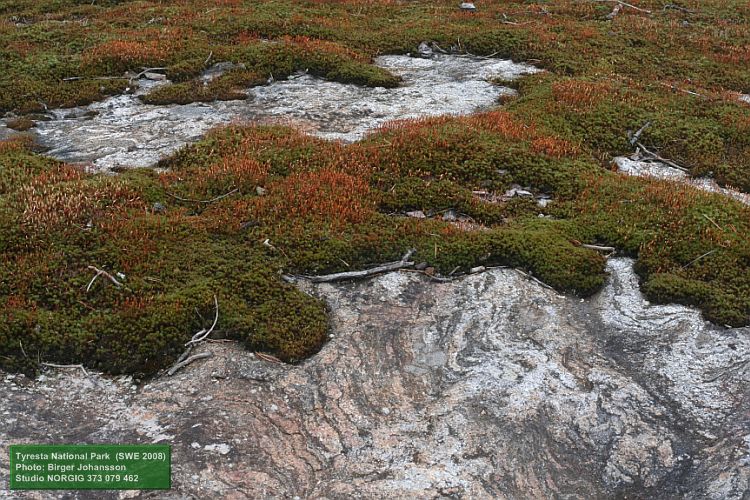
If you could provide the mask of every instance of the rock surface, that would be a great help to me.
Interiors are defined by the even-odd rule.
[[[634,160],[626,157],[617,157],[613,159],[620,172],[633,176],[646,177],[651,177],[678,182],[689,185],[707,192],[718,193],[736,200],[746,205],[750,205],[750,194],[732,189],[720,187],[716,181],[710,178],[692,178],[685,172],[660,162],[650,162]]]
[[[143,497],[190,498],[352,498],[587,498],[624,497],[744,499],[750,492],[750,329],[722,330],[703,322],[697,312],[682,306],[650,306],[640,295],[630,259],[611,259],[611,281],[597,297],[585,301],[559,295],[508,269],[496,269],[445,283],[432,283],[417,273],[393,273],[358,283],[299,286],[326,299],[332,308],[332,338],[319,354],[298,366],[268,363],[230,343],[206,344],[215,356],[195,363],[171,378],[158,378],[138,387],[129,378],[87,377],[79,370],[50,372],[34,382],[16,375],[0,376],[0,416],[0,496],[7,496],[7,443],[170,443],[173,447],[173,490],[168,493],[143,493]],[[78,492],[65,498],[127,498],[135,492],[97,494]],[[51,494],[35,492],[13,498],[50,498]]]
[[[475,58],[466,56],[436,55],[428,60],[403,56],[384,56],[376,59],[376,64],[403,78],[403,85],[395,89],[371,88],[330,82],[304,74],[248,90],[248,100],[160,106],[143,104],[137,96],[164,82],[141,81],[142,88],[133,94],[121,95],[81,108],[49,111],[56,118],[38,125],[34,132],[39,144],[49,149],[46,154],[68,162],[91,162],[96,170],[105,170],[120,167],[147,167],[191,142],[196,141],[211,128],[235,122],[288,124],[324,138],[347,141],[359,140],[368,132],[390,120],[447,114],[469,114],[495,105],[499,96],[515,91],[488,82],[493,76],[508,79],[539,71],[531,66],[504,60]],[[203,76],[210,79],[231,68],[224,64],[217,64]],[[0,125],[0,138],[7,134]]]

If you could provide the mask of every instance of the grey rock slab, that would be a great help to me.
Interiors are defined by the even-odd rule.
[[[268,363],[232,344],[208,344],[215,356],[193,363],[172,378],[157,378],[137,388],[130,380],[93,374],[96,384],[79,370],[49,372],[34,382],[16,375],[0,375],[0,413],[7,422],[0,429],[0,462],[9,443],[58,442],[159,442],[173,445],[173,497],[201,498],[216,497],[432,498],[450,496],[470,498],[746,498],[750,487],[750,400],[749,388],[750,329],[719,329],[703,321],[697,311],[681,306],[655,306],[643,300],[629,259],[609,260],[610,281],[597,296],[583,301],[547,290],[510,269],[495,269],[439,284],[413,273],[391,273],[362,282],[298,286],[326,300],[331,306],[332,338],[318,354],[297,366]],[[7,496],[7,469],[0,466],[0,496]],[[52,494],[35,493],[33,498],[51,498]]]
[[[312,134],[331,140],[355,141],[391,120],[446,114],[468,114],[493,106],[501,94],[514,91],[488,82],[493,77],[512,78],[539,71],[532,66],[505,60],[485,59],[462,56],[437,55],[428,60],[403,56],[384,56],[376,59],[376,64],[403,78],[403,85],[395,89],[371,88],[330,82],[304,74],[295,75],[287,80],[249,89],[247,100],[160,106],[143,104],[137,97],[155,86],[170,83],[141,80],[141,87],[136,93],[113,97],[86,107],[51,111],[56,119],[38,124],[33,133],[40,144],[48,148],[47,155],[69,162],[90,163],[94,170],[107,170],[116,167],[148,167],[191,142],[197,141],[211,128],[232,123],[279,123],[292,125]],[[93,110],[97,116],[82,116]],[[221,67],[212,76],[227,68]]]
[[[746,205],[750,205],[750,194],[733,189],[720,187],[713,179],[704,177],[698,178],[693,178],[683,171],[659,162],[650,162],[635,160],[625,157],[615,157],[614,162],[620,172],[633,176],[658,178],[677,182],[692,186],[698,189],[709,192],[720,194],[736,200]]]

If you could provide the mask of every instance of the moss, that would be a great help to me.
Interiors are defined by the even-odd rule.
[[[280,273],[315,274],[359,268],[400,258],[406,248],[417,248],[416,257],[445,274],[491,264],[517,267],[559,290],[587,297],[605,281],[604,258],[580,243],[612,245],[637,259],[637,269],[649,300],[693,305],[714,322],[736,326],[750,324],[750,213],[736,202],[666,182],[622,177],[608,170],[612,156],[633,152],[627,134],[652,121],[641,142],[689,168],[693,175],[714,175],[719,182],[750,190],[750,108],[738,101],[736,91],[750,92],[749,32],[734,19],[750,17],[746,4],[704,1],[687,28],[674,30],[675,13],[656,9],[651,17],[633,13],[604,22],[608,7],[567,0],[546,6],[550,16],[524,1],[483,5],[480,16],[457,12],[455,2],[313,2],[241,1],[208,10],[199,2],[142,2],[136,10],[118,2],[76,4],[14,1],[13,13],[31,21],[29,27],[1,26],[0,110],[24,114],[52,107],[81,105],[124,91],[130,82],[115,77],[150,66],[163,66],[175,84],[154,89],[144,100],[154,104],[244,98],[243,89],[303,71],[335,81],[378,87],[396,87],[399,79],[371,63],[379,53],[411,53],[422,40],[436,40],[442,48],[535,61],[548,71],[513,82],[520,94],[501,109],[469,117],[441,117],[393,124],[355,145],[333,144],[280,127],[226,127],[161,162],[164,172],[129,171],[115,179],[83,174],[72,167],[34,155],[22,139],[0,143],[0,368],[33,372],[39,361],[80,362],[114,373],[150,375],[171,364],[193,333],[206,326],[216,296],[222,309],[217,333],[294,363],[317,351],[327,336],[325,305],[280,280]],[[436,217],[419,220],[399,215],[408,209],[434,213],[451,208],[474,219],[475,225],[455,225]],[[209,59],[245,65],[205,85],[196,79],[208,64]],[[555,200],[545,209],[529,199],[502,196],[515,184]],[[91,265],[124,275],[122,288],[100,278],[90,289]],[[48,22],[48,17],[64,18],[83,12],[89,24]],[[212,204],[180,201],[175,197],[203,200],[236,191]],[[505,14],[517,24],[498,24]]]
[[[209,102],[217,100],[240,100],[247,99],[247,95],[243,90],[249,87],[266,83],[264,79],[252,71],[236,70],[223,75],[207,83],[195,80],[188,82],[167,85],[158,87],[140,98],[147,104],[159,105],[172,104],[188,104],[194,102]]]

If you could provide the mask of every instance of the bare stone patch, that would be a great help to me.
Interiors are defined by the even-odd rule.
[[[446,283],[432,283],[414,273],[392,273],[359,283],[299,285],[332,304],[332,339],[318,355],[297,366],[268,363],[232,344],[211,344],[214,357],[194,363],[172,378],[158,378],[138,387],[129,379],[93,375],[95,384],[79,370],[53,371],[33,382],[20,375],[0,376],[0,413],[7,423],[0,428],[0,443],[49,442],[159,442],[173,444],[173,496],[203,498],[230,495],[256,497],[389,497],[432,498],[443,495],[513,498],[633,496],[742,499],[750,486],[750,399],[749,388],[750,330],[722,330],[703,321],[697,311],[681,306],[654,306],[643,300],[629,259],[610,259],[611,281],[595,298],[583,301],[559,295],[508,269],[495,269]],[[0,464],[0,496],[7,496],[7,464]],[[122,498],[127,494],[107,493],[97,498]],[[27,498],[50,498],[54,495],[35,493]]]

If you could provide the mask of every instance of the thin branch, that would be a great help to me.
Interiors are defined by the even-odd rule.
[[[25,350],[21,341],[19,339],[19,343],[21,351],[25,358],[30,359],[25,351]]]
[[[100,386],[99,382],[94,378],[89,373],[82,364],[70,364],[62,365],[64,364],[45,363],[43,362],[39,364],[46,367],[62,369],[80,369],[86,377],[90,379],[95,385]]]
[[[723,228],[716,223],[713,219],[706,214],[702,214],[704,218],[705,218],[710,222],[717,228],[723,231]]]
[[[351,271],[318,276],[310,276],[306,277],[312,282],[317,283],[332,282],[350,279],[360,279],[383,273],[390,272],[414,266],[414,262],[409,260],[416,251],[415,249],[411,249],[404,254],[400,261],[388,263],[369,269],[358,271]]]
[[[671,9],[680,11],[685,13],[692,14],[696,12],[675,4],[668,4],[663,7],[663,10],[666,10]]]
[[[218,300],[216,295],[214,295],[215,315],[213,323],[211,327],[207,330],[202,330],[196,333],[190,341],[185,344],[187,346],[194,345],[199,343],[205,339],[212,333],[216,326],[218,322],[219,316],[219,309]]]
[[[127,80],[127,78],[123,77],[108,76],[100,77],[93,77],[77,76],[72,77],[67,77],[62,79],[63,82],[75,81],[86,80]]]
[[[178,371],[189,364],[197,360],[213,356],[213,354],[209,352],[206,352],[194,355],[174,365],[168,370],[167,375],[172,376]]]
[[[146,68],[141,71],[141,72],[130,78],[131,81],[139,79],[142,76],[149,72],[167,70],[167,68],[165,67],[154,67],[150,68]]]
[[[692,91],[680,88],[670,84],[666,83],[661,83],[661,85],[671,89],[673,91],[677,91],[694,96],[700,97],[703,98],[708,98],[708,97],[702,94]]]
[[[260,359],[264,361],[270,362],[273,363],[282,364],[283,362],[278,358],[269,354],[264,353],[260,352],[254,352],[254,355]]]
[[[688,267],[694,263],[718,251],[718,249],[715,249],[705,253],[694,259],[687,264],[681,267],[683,268],[680,269],[684,269]]]
[[[179,201],[186,202],[206,204],[210,204],[232,195],[233,194],[239,191],[239,188],[236,188],[224,194],[208,200],[203,200],[183,198],[168,192],[165,192],[167,195]]]
[[[515,270],[527,278],[539,284],[545,288],[555,291],[554,287],[551,286],[545,283],[532,275],[521,270],[516,268]]]
[[[647,121],[638,131],[629,138],[631,146],[635,146],[635,144],[639,142],[640,138],[640,137],[645,130],[650,127],[651,123],[650,121]]]
[[[592,0],[596,2],[616,3],[621,5],[635,10],[649,14],[653,13],[649,10],[638,7],[620,0]]]
[[[593,250],[613,253],[616,251],[616,247],[607,246],[603,246],[587,244],[581,244],[580,246],[583,248],[591,249]]]
[[[412,248],[413,249],[409,249],[402,257],[401,262],[405,262],[409,260],[416,252],[416,249]]]
[[[622,5],[618,2],[614,7],[612,11],[606,16],[606,19],[611,20],[612,20],[618,15],[622,8]]]
[[[87,266],[88,269],[96,271],[96,273],[89,283],[86,289],[86,292],[89,292],[92,286],[95,281],[99,276],[103,276],[110,280],[115,286],[119,288],[123,286],[116,278],[107,272],[98,268],[94,266]]]
[[[710,383],[714,382],[722,378],[729,376],[731,372],[738,371],[745,368],[750,364],[750,360],[743,360],[738,362],[731,365],[723,370],[718,370],[718,374],[714,376],[709,379],[704,379],[705,382]]]
[[[677,164],[671,160],[664,158],[653,152],[647,149],[641,142],[637,142],[637,146],[643,150],[646,154],[651,157],[646,160],[652,160],[660,162],[684,172],[688,172],[690,170]]]

